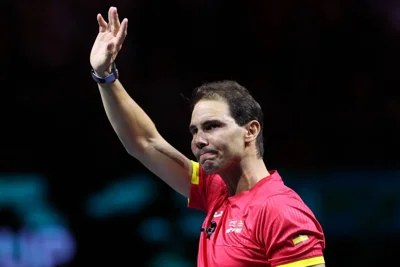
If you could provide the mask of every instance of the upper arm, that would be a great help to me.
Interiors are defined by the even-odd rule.
[[[190,160],[180,152],[168,143],[165,139],[159,136],[144,144],[142,150],[134,155],[142,164],[176,191],[186,197],[189,197],[190,192],[192,169],[192,164]]]
[[[276,214],[276,217],[271,219],[264,227],[264,236],[263,240],[266,245],[266,249],[267,255],[271,262],[271,266],[280,267],[299,267],[324,266],[324,260],[323,251],[325,244],[324,234],[320,225],[313,214],[304,203],[288,198],[277,198],[274,200],[278,202],[275,207],[269,207],[268,212]]]

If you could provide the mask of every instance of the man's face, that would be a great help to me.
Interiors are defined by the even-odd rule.
[[[233,164],[242,158],[245,146],[244,140],[245,132],[244,127],[240,127],[231,116],[228,105],[222,100],[200,100],[195,106],[192,113],[191,123],[189,127],[193,137],[191,145],[192,151],[205,172],[209,174],[218,172]]]

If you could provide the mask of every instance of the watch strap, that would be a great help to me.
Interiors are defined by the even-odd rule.
[[[95,71],[92,68],[91,72],[93,80],[101,84],[109,84],[115,82],[119,77],[119,73],[115,63],[114,61],[111,66],[111,73],[105,77],[101,77],[97,75]]]

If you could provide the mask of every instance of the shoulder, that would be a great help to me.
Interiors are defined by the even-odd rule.
[[[282,179],[277,171],[270,171],[271,175],[265,178],[266,180],[257,188],[257,192],[255,194],[258,203],[262,206],[262,210],[269,213],[272,216],[283,214],[285,210],[289,209],[303,210],[307,212],[311,210],[308,207],[297,192],[296,192],[291,188],[285,185]]]
[[[267,211],[274,214],[281,214],[282,216],[282,212],[287,209],[294,209],[308,211],[309,209],[308,207],[298,194],[293,191],[294,192],[290,192],[282,194],[278,194],[272,195],[265,199],[263,203],[263,206],[265,209]]]
[[[253,216],[257,223],[260,229],[270,229],[270,230],[282,227],[292,228],[301,227],[309,228],[310,227],[314,228],[318,223],[314,214],[297,193],[283,184],[271,187],[266,184],[264,189],[260,188],[252,200],[250,205],[253,211],[254,211]]]
[[[286,222],[289,224],[313,224],[317,223],[316,217],[312,211],[297,193],[293,190],[283,184],[274,189],[267,189],[272,191],[265,194],[261,201],[259,203],[261,204],[258,210],[260,219],[264,220],[264,223],[267,223],[269,227],[273,224],[286,224]]]
[[[259,239],[262,244],[268,244],[271,246],[284,246],[284,244],[290,247],[304,241],[309,240],[312,244],[321,242],[323,248],[324,246],[324,233],[321,225],[312,211],[301,199],[297,194],[280,194],[269,197],[265,202],[261,209],[259,209],[258,220],[259,230],[258,228]]]
[[[321,225],[312,211],[302,200],[297,194],[293,193],[291,194],[279,194],[269,197],[265,202],[263,206],[259,211],[259,216],[260,220],[259,223],[262,228],[261,232],[268,228],[268,232],[271,237],[281,236],[286,240],[290,237],[295,242],[296,238],[303,235],[308,236],[312,236],[319,240],[323,240],[323,231]]]
[[[292,189],[284,184],[281,178],[277,172],[271,172],[271,176],[264,178],[266,180],[260,181],[261,184],[255,188],[251,197],[253,203],[257,203],[260,207],[260,211],[267,212],[273,216],[273,215],[281,213],[284,209],[292,207],[298,209],[303,209],[308,210],[307,206],[299,195]]]

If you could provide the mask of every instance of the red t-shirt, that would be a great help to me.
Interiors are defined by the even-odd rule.
[[[251,267],[261,266],[280,267],[304,267],[324,263],[323,251],[325,244],[323,230],[312,212],[293,190],[285,186],[277,171],[270,171],[270,176],[263,178],[253,188],[233,196],[229,196],[226,185],[219,175],[207,175],[196,162],[193,162],[193,168],[191,192],[188,207],[203,210],[207,214],[202,226],[204,230],[200,235],[197,267],[204,267]],[[207,230],[212,233],[208,235]]]

